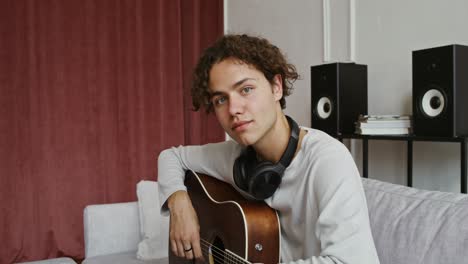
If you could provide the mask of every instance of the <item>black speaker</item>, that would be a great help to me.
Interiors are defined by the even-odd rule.
[[[468,46],[456,45],[445,46],[413,51],[412,55],[413,89],[413,131],[415,135],[422,136],[450,137],[463,136],[468,135],[468,122],[466,114],[468,110]]]
[[[367,102],[367,66],[354,63],[330,63],[311,67],[312,116],[312,127],[324,131],[332,136],[336,136],[342,134],[353,134],[355,131],[355,124],[360,114],[367,114],[368,109]]]

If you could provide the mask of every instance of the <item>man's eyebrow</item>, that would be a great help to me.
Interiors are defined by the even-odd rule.
[[[222,95],[225,93],[218,91],[214,92],[210,92],[209,94],[209,98],[210,100],[214,97],[218,95]]]
[[[257,80],[254,78],[247,78],[249,77],[242,79],[238,81],[235,83],[234,84],[232,87],[236,87],[241,85],[245,82],[251,80]]]
[[[245,78],[243,79],[242,79],[236,82],[232,85],[233,88],[237,87],[250,80],[256,80],[256,78]],[[215,96],[219,95],[223,95],[224,93],[225,92],[216,91],[215,92],[211,92],[209,93],[209,97],[210,99],[214,97]]]

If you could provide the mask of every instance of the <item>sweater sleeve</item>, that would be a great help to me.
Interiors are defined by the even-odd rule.
[[[342,145],[338,144],[325,150],[318,155],[316,174],[311,187],[312,191],[309,198],[315,200],[319,213],[315,228],[315,235],[320,242],[321,254],[305,260],[300,260],[293,263],[329,264],[333,263],[352,264],[378,264],[379,262],[370,227],[367,204],[359,173],[349,151]]]
[[[184,183],[185,171],[190,170],[209,175],[229,183],[233,184],[232,167],[235,159],[239,154],[241,150],[241,146],[233,141],[224,141],[224,142],[193,146],[183,146],[175,147],[162,151],[158,158],[158,172],[159,194],[161,209],[162,214],[168,214],[166,202],[170,195],[179,190],[186,190]]]

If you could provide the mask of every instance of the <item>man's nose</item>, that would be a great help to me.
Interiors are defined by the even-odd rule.
[[[231,97],[229,101],[229,111],[232,116],[237,115],[243,113],[243,108],[244,110],[245,103],[242,97],[236,95]]]

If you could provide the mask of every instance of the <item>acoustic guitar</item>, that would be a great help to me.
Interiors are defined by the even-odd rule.
[[[262,263],[269,264],[280,262],[280,229],[279,220],[276,212],[263,202],[247,200],[236,191],[231,185],[206,175],[198,174],[192,171],[187,171],[185,182],[190,198],[199,218],[200,230],[200,243],[205,263],[213,264],[224,263]],[[169,264],[192,263],[194,261],[176,257],[169,248]]]

